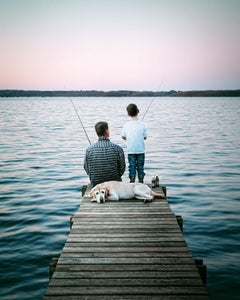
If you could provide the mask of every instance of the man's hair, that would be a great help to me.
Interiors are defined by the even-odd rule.
[[[96,123],[95,128],[95,130],[98,136],[101,137],[99,136],[104,136],[105,133],[108,128],[108,123],[106,122],[101,121],[101,122]]]
[[[126,109],[128,113],[128,115],[132,117],[137,116],[138,112],[139,114],[139,110],[137,106],[138,105],[136,105],[132,103],[128,105]]]

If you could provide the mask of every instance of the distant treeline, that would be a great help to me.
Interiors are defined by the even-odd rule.
[[[86,91],[81,90],[79,91],[51,91],[29,90],[12,90],[0,90],[0,97],[161,97],[165,96],[178,97],[240,97],[240,89],[236,90],[214,90],[192,91],[177,91],[173,90],[169,91],[133,91],[129,90],[107,91],[88,90]]]

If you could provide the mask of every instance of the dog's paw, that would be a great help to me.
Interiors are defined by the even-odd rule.
[[[144,199],[144,203],[149,203],[153,201],[153,199]]]

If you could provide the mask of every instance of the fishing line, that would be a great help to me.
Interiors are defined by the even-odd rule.
[[[91,142],[87,133],[84,126],[82,121],[74,104],[70,96],[70,100],[75,111],[79,120],[84,131],[90,145],[91,145]]]

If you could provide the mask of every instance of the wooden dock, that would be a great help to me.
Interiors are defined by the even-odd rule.
[[[103,204],[93,203],[85,195],[78,211],[71,220],[71,230],[59,259],[55,260],[56,269],[54,263],[50,266],[55,269],[43,300],[65,299],[72,300],[78,299],[91,300],[119,300],[142,299],[183,300],[204,300],[209,299],[207,291],[202,280],[206,275],[200,276],[199,270],[205,270],[205,266],[201,262],[198,266],[190,253],[182,234],[181,227],[181,218],[177,218],[171,210],[167,200],[156,199],[148,204],[136,199],[115,201],[110,201]],[[164,191],[161,187],[153,190],[163,193]]]

